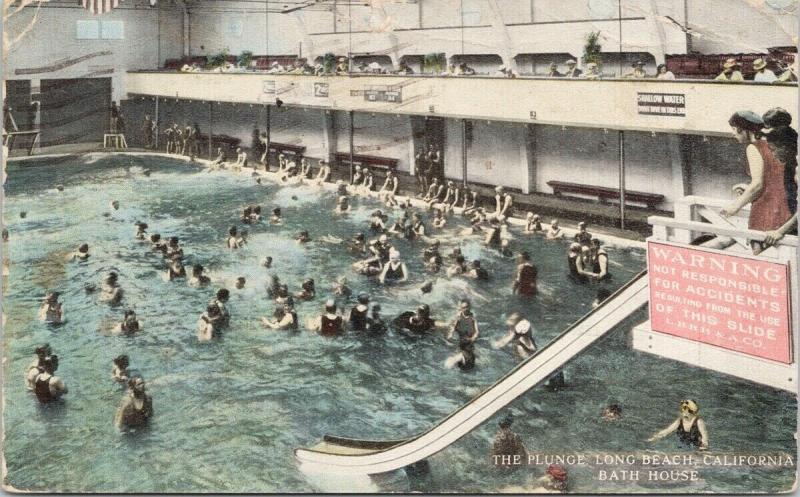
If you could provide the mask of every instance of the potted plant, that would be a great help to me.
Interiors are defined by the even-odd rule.
[[[422,71],[424,73],[430,73],[437,74],[442,72],[443,65],[444,55],[443,53],[430,53],[423,56]]]
[[[325,74],[330,74],[335,71],[336,63],[336,57],[333,53],[327,52],[323,57],[322,64]]]
[[[226,48],[219,53],[207,56],[207,66],[211,69],[217,68],[225,65],[228,54],[228,49]]]
[[[599,69],[602,65],[601,53],[602,47],[599,42],[600,40],[600,31],[595,32],[591,32],[587,35],[584,47],[583,62],[586,64],[593,62],[597,64]]]
[[[249,68],[253,59],[253,52],[245,50],[241,52],[237,59],[237,66],[243,68]]]

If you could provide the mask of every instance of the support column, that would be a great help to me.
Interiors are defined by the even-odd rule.
[[[271,141],[271,105],[267,104],[266,107],[266,122],[265,131],[266,135],[265,152],[266,152],[265,159],[265,170],[269,172],[269,149]]]
[[[323,125],[323,144],[325,157],[323,158],[332,164],[337,147],[336,119],[336,115],[334,110],[324,110],[322,115]]]
[[[349,148],[350,168],[350,172],[349,174],[350,178],[350,182],[352,182],[354,174],[354,111],[350,110],[349,113]]]
[[[213,102],[209,102],[208,115],[208,160],[213,160]]]
[[[159,98],[157,95],[155,98],[154,121],[155,119],[155,132],[154,143],[155,151],[159,149],[160,124],[159,107]]]
[[[625,142],[624,131],[620,130],[618,133],[619,149],[619,183],[620,223],[620,229],[626,229],[625,208]]]
[[[526,128],[525,143],[525,150],[527,166],[527,181],[523,188],[523,193],[528,194],[536,191],[537,157],[537,153],[536,134],[537,128],[535,124],[528,124]]]
[[[462,174],[462,182],[463,186],[467,187],[468,177],[468,172],[467,149],[467,119],[462,119],[461,136]]]
[[[688,155],[691,145],[686,142],[691,137],[680,135],[668,135],[668,149],[670,157],[674,200],[673,208],[675,219],[681,221],[695,221],[692,207],[683,200],[686,196],[691,195],[691,164]],[[674,240],[683,243],[690,243],[696,234],[685,230],[674,230]]]

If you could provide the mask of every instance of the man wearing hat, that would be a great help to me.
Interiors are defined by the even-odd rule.
[[[510,411],[499,423],[499,429],[496,434],[493,443],[491,451],[492,461],[496,466],[504,467],[508,469],[517,467],[527,464],[527,451],[522,441],[520,436],[512,431],[513,417]],[[512,462],[516,456],[516,462]]]
[[[564,77],[564,74],[559,72],[558,69],[557,65],[555,62],[551,62],[550,66],[549,67],[549,72],[547,73],[547,77]]]
[[[777,78],[773,71],[767,69],[767,65],[766,61],[762,58],[757,58],[753,63],[753,67],[756,72],[754,76],[754,82],[767,83],[771,83],[776,82]]]
[[[741,82],[745,80],[744,79],[740,70],[741,66],[739,62],[732,58],[726,60],[723,66],[723,72],[715,78],[715,81]]]
[[[789,82],[794,82],[798,81],[797,74],[797,59],[796,57],[792,64],[789,66],[781,73],[776,82],[780,83]]]
[[[570,59],[565,62],[568,69],[564,76],[568,78],[577,78],[582,75],[582,71],[577,68],[577,63],[574,59]]]
[[[640,61],[636,61],[630,66],[634,69],[631,73],[627,73],[625,77],[635,79],[643,79],[648,77],[646,70],[644,68],[644,62]]]
[[[583,77],[586,79],[595,80],[601,78],[601,74],[599,70],[598,64],[594,62],[589,62],[586,66],[587,70]]]

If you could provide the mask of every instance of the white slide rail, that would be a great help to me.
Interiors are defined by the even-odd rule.
[[[490,387],[428,431],[410,439],[384,442],[350,440],[326,436],[323,443],[312,449],[295,449],[295,456],[301,468],[308,471],[340,474],[367,475],[382,473],[400,469],[434,455],[470,432],[503,408],[532,388],[546,380],[574,358],[613,329],[625,319],[648,302],[649,294],[647,274],[643,272],[617,291],[601,305],[569,327],[561,334]]]

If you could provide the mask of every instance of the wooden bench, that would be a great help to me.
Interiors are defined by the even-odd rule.
[[[359,154],[353,154],[353,165],[368,166],[366,167],[387,171],[391,170],[396,171],[398,164],[398,159]],[[346,152],[338,152],[334,154],[334,159],[338,164],[350,166],[350,154]]]
[[[213,144],[217,144],[217,146],[226,146],[229,148],[234,148],[239,147],[241,143],[241,139],[226,135],[221,134],[217,134],[212,136],[212,148],[214,148]],[[199,133],[197,137],[198,143],[205,143],[208,147],[208,134]],[[216,150],[213,150],[213,153],[216,154]]]
[[[547,183],[553,190],[554,195],[560,196],[564,193],[571,193],[597,197],[600,202],[604,203],[610,200],[619,199],[621,191],[617,188],[603,187],[588,185],[557,181],[548,181]],[[646,204],[649,209],[655,210],[657,206],[664,201],[664,196],[659,194],[654,194],[629,190],[625,189],[625,196],[626,201],[641,203]]]
[[[269,146],[269,150],[273,151],[277,154],[282,154],[290,153],[296,156],[303,156],[306,150],[305,146],[287,144],[278,142],[274,142],[270,141]]]

